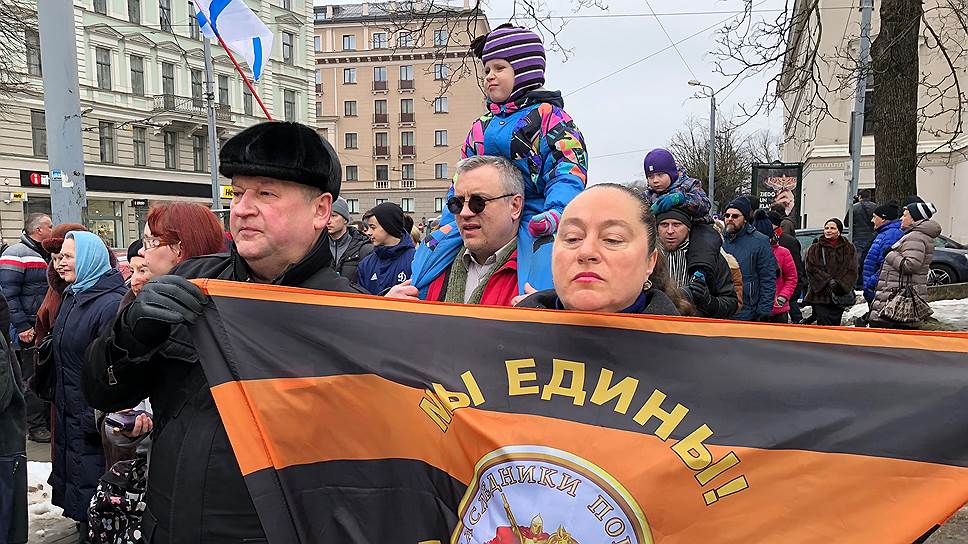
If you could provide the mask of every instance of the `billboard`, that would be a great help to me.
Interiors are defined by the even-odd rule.
[[[760,208],[768,208],[775,204],[782,204],[787,214],[798,228],[802,227],[801,212],[802,190],[802,163],[783,163],[779,161],[768,163],[752,163],[752,194],[756,196]]]

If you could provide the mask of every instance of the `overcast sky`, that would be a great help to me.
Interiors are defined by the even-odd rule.
[[[642,161],[648,149],[665,146],[691,115],[708,123],[709,100],[692,98],[697,89],[686,84],[693,77],[718,89],[726,80],[715,74],[710,51],[715,49],[715,32],[730,15],[722,13],[741,9],[742,0],[650,0],[651,6],[674,41],[679,41],[707,27],[714,27],[678,45],[685,63],[673,49],[655,54],[671,44],[654,17],[571,18],[559,39],[573,52],[566,62],[560,54],[549,53],[546,87],[564,93],[565,108],[576,121],[585,138],[590,157],[589,178],[592,183],[606,181],[627,181],[642,176]],[[749,80],[731,92],[721,93],[718,98],[720,115],[726,115],[739,103],[749,103],[762,92],[762,81]],[[577,15],[610,14],[651,14],[646,0],[607,0],[608,10],[585,9]],[[512,12],[513,0],[489,0],[486,9],[492,27],[504,23]],[[746,128],[751,131],[768,127],[779,135],[782,129],[782,115],[777,111],[770,116],[755,120]],[[545,0],[554,15],[570,16],[573,3],[567,0]],[[647,56],[651,57],[619,73],[583,89],[588,84]],[[758,9],[782,6],[782,0],[766,0]],[[662,15],[683,12],[703,14]]]

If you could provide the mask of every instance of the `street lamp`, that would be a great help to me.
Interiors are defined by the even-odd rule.
[[[689,80],[687,85],[701,87],[708,90],[710,99],[709,143],[708,174],[708,187],[712,210],[710,211],[715,212],[717,208],[715,198],[715,175],[716,143],[715,120],[716,111],[715,90],[710,86],[702,84],[699,80]]]

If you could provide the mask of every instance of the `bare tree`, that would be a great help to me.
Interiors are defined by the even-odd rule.
[[[955,152],[954,143],[965,127],[963,105],[968,99],[961,81],[968,52],[968,0],[930,0],[922,6],[922,0],[879,0],[880,29],[872,45],[868,82],[873,84],[873,104],[869,111],[877,152],[875,156],[875,173],[879,197],[897,200],[916,192],[916,169],[920,158],[935,152]],[[822,6],[820,0],[787,0],[775,18],[759,17],[756,0],[744,0],[745,13],[720,30],[715,57],[718,71],[729,78],[726,87],[733,86],[752,76],[769,75],[761,97],[741,110],[746,119],[780,105],[784,107],[787,139],[813,140],[822,121],[838,121],[848,130],[847,119],[841,119],[828,102],[828,97],[848,99],[853,95],[859,73],[856,32],[851,33],[849,26],[832,28],[824,27],[821,15]],[[941,141],[935,148],[917,155],[919,134]],[[919,63],[935,60],[941,71],[923,72]],[[821,46],[832,39],[840,44],[831,52]]]
[[[27,44],[28,32],[32,37],[37,38],[37,19],[36,12],[28,3],[21,0],[0,0],[0,98],[0,113],[12,102],[9,98],[27,91],[30,87],[27,75]]]

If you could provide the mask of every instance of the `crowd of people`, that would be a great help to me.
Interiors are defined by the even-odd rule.
[[[143,236],[127,250],[128,279],[121,274],[114,251],[81,224],[54,225],[47,214],[29,215],[20,242],[5,250],[0,263],[2,345],[11,364],[0,366],[0,466],[0,542],[25,542],[23,439],[52,442],[52,501],[76,522],[84,542],[209,543],[263,541],[265,537],[201,367],[189,330],[206,305],[206,296],[188,279],[211,278],[423,301],[591,312],[690,316],[772,323],[802,323],[801,303],[812,307],[811,323],[839,326],[845,309],[856,304],[855,286],[862,287],[871,326],[906,328],[922,316],[928,265],[941,227],[931,219],[936,207],[919,199],[877,206],[866,198],[854,207],[855,243],[846,238],[842,221],[832,217],[804,255],[784,208],[758,209],[752,196],[737,197],[716,217],[701,183],[681,170],[669,150],[655,149],[644,157],[645,190],[614,184],[588,185],[584,140],[558,94],[544,90],[544,53],[539,36],[524,29],[502,25],[473,45],[484,66],[488,111],[472,124],[439,225],[423,241],[410,216],[394,203],[378,204],[354,224],[340,192],[341,166],[335,150],[310,127],[288,122],[267,122],[250,127],[224,143],[219,156],[220,173],[231,180],[232,204],[227,234],[214,214],[199,203],[156,203],[148,213]],[[856,238],[869,222],[870,239]]]

